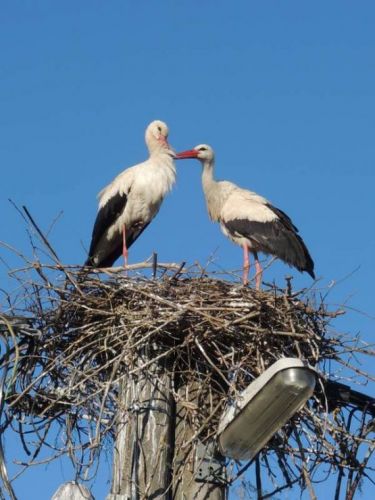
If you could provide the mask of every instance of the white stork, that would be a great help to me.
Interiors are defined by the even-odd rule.
[[[210,146],[204,144],[196,146],[192,149],[176,154],[175,159],[198,158],[203,165],[202,178],[202,183],[209,215],[212,221],[219,222],[224,234],[235,243],[243,247],[243,282],[245,286],[248,282],[248,275],[250,267],[249,252],[254,255],[256,274],[256,288],[259,290],[263,271],[256,252],[261,252],[275,256],[295,267],[300,271],[305,271],[314,279],[314,264],[306,247],[296,228],[289,217],[282,211],[272,205],[269,201],[255,193],[241,188],[232,182],[224,181],[215,181],[214,176],[214,151]]]
[[[92,234],[92,238],[88,257],[84,265],[96,267],[110,267],[122,253],[126,267],[128,256],[128,249],[140,235],[156,215],[166,194],[170,191],[175,181],[176,173],[173,159],[175,154],[168,143],[168,127],[164,122],[157,120],[149,124],[145,133],[145,139],[149,152],[149,159],[144,162],[129,168],[120,173],[114,180],[99,193],[99,207]]]

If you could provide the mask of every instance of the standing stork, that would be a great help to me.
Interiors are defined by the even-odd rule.
[[[224,234],[235,243],[243,247],[243,284],[247,285],[250,266],[249,251],[254,256],[256,272],[256,289],[260,288],[263,270],[258,259],[258,252],[272,255],[295,267],[300,271],[305,271],[314,279],[314,264],[307,248],[290,218],[282,211],[272,205],[269,201],[255,193],[241,188],[232,182],[224,181],[215,181],[214,176],[214,151],[210,146],[204,144],[196,146],[192,149],[176,154],[175,159],[181,159],[196,158],[200,160],[203,168],[202,175],[202,183],[209,215],[212,221],[219,222]]]
[[[176,173],[173,159],[175,154],[168,143],[168,127],[164,122],[157,120],[149,124],[145,133],[145,139],[149,152],[149,159],[144,162],[129,168],[120,173],[114,180],[99,193],[99,207],[92,234],[92,238],[88,257],[84,265],[96,267],[110,267],[122,253],[124,260],[124,265],[127,266],[128,250],[149,224],[158,212],[165,196],[171,189],[175,181]]]

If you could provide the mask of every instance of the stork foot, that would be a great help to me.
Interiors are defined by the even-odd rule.
[[[244,266],[243,271],[242,278],[242,282],[244,286],[247,286],[249,283],[248,275],[249,273],[250,266]]]
[[[123,268],[124,266],[124,272],[125,276],[127,275],[127,271],[128,259],[128,254],[126,253],[127,254],[123,254],[124,263]]]

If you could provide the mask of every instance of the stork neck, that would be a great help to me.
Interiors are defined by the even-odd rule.
[[[149,159],[150,161],[150,165],[158,170],[158,175],[167,175],[167,176],[172,184],[174,183],[176,174],[176,169],[175,169],[173,153],[169,150],[164,148],[151,154]]]
[[[149,154],[150,158],[153,158],[157,156],[164,156],[164,155],[170,158],[173,158],[174,154],[172,150],[166,146],[157,144],[152,147],[149,148]]]
[[[207,185],[208,189],[211,186],[216,182],[214,178],[214,165],[213,160],[205,160],[203,163],[202,181],[204,189]]]
[[[207,160],[203,162],[202,183],[203,189],[205,196],[208,210],[210,218],[214,221],[219,220],[219,216],[221,204],[220,197],[220,192],[217,181],[214,178],[214,164],[213,160]]]

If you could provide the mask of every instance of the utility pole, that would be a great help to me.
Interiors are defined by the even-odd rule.
[[[173,447],[174,403],[172,395],[172,382],[170,374],[165,369],[163,362],[152,362],[153,353],[151,348],[149,353],[145,352],[139,353],[135,369],[131,375],[125,375],[121,381],[119,389],[117,421],[117,435],[115,441],[112,486],[106,500],[140,500],[148,498],[168,499],[171,480],[171,470]]]
[[[196,429],[193,422],[188,415],[190,405],[196,405],[199,409],[199,397],[200,387],[196,382],[190,385],[181,387],[179,391],[179,401],[176,407],[175,448],[173,483],[173,500],[225,500],[227,496],[227,487],[225,481],[225,460],[218,451],[215,440],[211,440],[205,445],[196,435]]]
[[[207,446],[194,439],[194,446],[184,448],[184,444],[191,440],[195,431],[186,417],[186,405],[178,403],[176,411],[173,395],[173,380],[164,363],[151,360],[156,354],[150,350],[148,356],[143,352],[138,359],[137,366],[139,370],[132,374],[124,376],[119,387],[119,401],[116,437],[114,451],[113,473],[111,491],[106,500],[142,500],[147,499],[178,500],[225,500],[227,488],[222,480],[224,467],[223,458],[219,456],[213,443]]]

